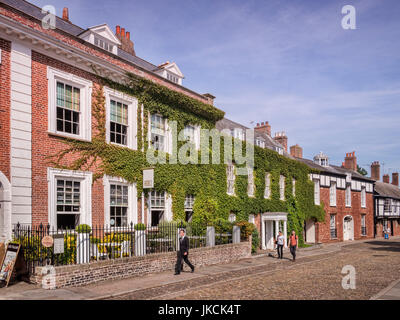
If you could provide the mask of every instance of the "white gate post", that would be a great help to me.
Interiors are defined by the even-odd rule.
[[[77,242],[77,249],[76,247],[77,253],[76,255],[77,259],[77,264],[84,264],[89,263],[90,257],[89,258],[90,253],[89,249],[90,243],[90,233],[78,233]]]
[[[240,243],[240,227],[238,226],[233,226],[232,242],[235,243]]]
[[[144,230],[135,230],[135,253],[134,251],[135,256],[142,256],[146,254],[146,231]]]
[[[206,236],[206,245],[207,247],[211,247],[215,246],[215,228],[213,226],[209,226],[207,227]]]

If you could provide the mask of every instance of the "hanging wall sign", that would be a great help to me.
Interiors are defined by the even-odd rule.
[[[0,281],[6,282],[5,283],[7,287],[8,285],[10,280],[13,272],[18,255],[20,248],[20,244],[14,243],[9,243],[3,259],[2,259],[0,267]]]
[[[148,168],[150,169],[144,169],[143,172],[143,188],[146,189],[150,189],[154,187],[154,169],[152,168]]]

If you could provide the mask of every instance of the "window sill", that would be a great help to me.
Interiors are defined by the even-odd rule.
[[[91,142],[91,139],[87,139],[80,136],[76,136],[76,135],[62,133],[47,131],[48,135],[51,136],[68,139],[71,139],[84,142]]]

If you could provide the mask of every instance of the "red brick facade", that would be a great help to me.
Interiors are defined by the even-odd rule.
[[[353,191],[352,189],[351,207],[345,207],[345,190],[341,189],[336,189],[336,207],[330,207],[330,192],[329,188],[320,187],[320,195],[321,203],[324,203],[325,215],[325,223],[316,223],[316,242],[326,243],[328,242],[343,241],[343,221],[346,216],[351,216],[354,222],[354,240],[374,237],[374,216],[373,193],[366,193],[366,208],[361,208],[361,192]],[[331,239],[330,228],[330,216],[335,214],[336,218],[337,239]],[[366,215],[366,236],[361,236],[361,216]]]
[[[10,55],[11,49],[11,43],[0,38],[1,59],[0,70],[0,133],[0,170],[10,181],[10,161],[11,139],[10,122],[11,116],[10,111],[11,97],[10,99],[11,83],[10,79],[11,75]]]

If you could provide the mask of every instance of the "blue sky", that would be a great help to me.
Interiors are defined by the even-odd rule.
[[[372,161],[378,160],[385,163],[384,168],[385,174],[400,170],[400,0],[332,0],[328,1],[292,0],[200,0],[145,0],[94,1],[62,0],[37,0],[32,2],[39,6],[53,4],[60,16],[64,6],[68,6],[72,22],[84,28],[107,22],[112,29],[118,24],[130,31],[137,55],[155,64],[174,60],[185,75],[184,86],[201,93],[209,92],[217,97],[215,104],[226,112],[226,117],[251,127],[253,122],[270,121],[272,132],[285,131],[289,138],[289,146],[297,143],[303,147],[305,157],[311,158],[320,151],[329,155],[331,163],[341,164],[346,152],[356,151],[359,164],[367,169]],[[345,30],[341,27],[342,7],[349,4],[356,8],[357,30]]]

